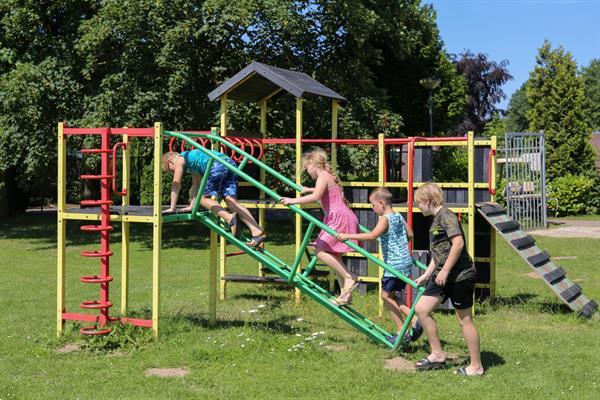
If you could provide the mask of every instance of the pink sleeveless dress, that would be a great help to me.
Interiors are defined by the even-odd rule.
[[[358,233],[358,221],[356,216],[352,210],[347,207],[343,200],[341,189],[338,185],[332,185],[325,193],[321,199],[321,205],[325,215],[322,222],[338,233],[348,233],[353,234]],[[354,251],[354,250],[342,242],[339,241],[334,237],[322,230],[318,235],[314,243],[315,248],[326,252],[339,254]],[[357,243],[354,239],[352,242]]]

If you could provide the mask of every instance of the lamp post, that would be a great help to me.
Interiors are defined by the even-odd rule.
[[[419,81],[422,86],[429,90],[429,118],[430,136],[433,136],[432,112],[432,96],[433,90],[441,83],[441,79],[433,77],[422,79]]]

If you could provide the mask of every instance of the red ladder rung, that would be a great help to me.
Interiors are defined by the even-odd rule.
[[[83,200],[79,203],[83,206],[95,206],[108,205],[112,205],[114,201],[110,200]]]
[[[90,301],[85,301],[81,303],[80,302],[80,307],[86,309],[104,309],[112,307],[112,302],[108,301],[105,303],[101,303],[100,301],[94,300],[88,300]]]
[[[97,149],[93,148],[91,149],[81,149],[81,153],[86,154],[105,153],[109,153],[113,152],[109,149]]]
[[[82,334],[89,335],[102,335],[107,334],[111,332],[110,328],[99,329],[95,326],[87,326],[80,329],[80,333]]]
[[[83,174],[85,175],[80,175],[80,179],[85,180],[96,180],[109,179],[113,179],[114,177],[114,175],[103,175],[87,174]]]
[[[85,225],[80,227],[81,232],[82,231],[93,232],[99,232],[112,231],[113,227],[109,225],[105,227],[100,225]]]
[[[84,276],[80,278],[80,282],[87,283],[93,283],[91,284],[100,283],[105,283],[110,282],[114,279],[113,278],[112,276],[101,277],[96,275],[94,276]]]
[[[94,250],[92,251],[82,251],[81,250],[80,255],[84,257],[109,257],[113,255],[113,251],[109,251],[103,252],[98,250]]]

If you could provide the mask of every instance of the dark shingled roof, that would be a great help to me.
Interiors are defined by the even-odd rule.
[[[345,101],[345,98],[309,76],[302,72],[288,70],[279,68],[254,61],[207,95],[212,102],[227,93],[228,99],[251,102],[256,102],[271,94],[279,88],[284,90],[296,97],[302,97],[307,94],[329,98],[333,100]]]

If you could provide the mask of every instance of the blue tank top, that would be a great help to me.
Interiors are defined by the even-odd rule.
[[[202,150],[194,149],[193,150],[185,151],[179,154],[185,159],[185,168],[189,170],[190,172],[203,175],[206,171],[206,168],[211,157],[201,151]],[[208,150],[212,153],[222,158],[228,158],[225,154],[212,150]]]
[[[410,274],[413,261],[410,255],[406,230],[404,223],[404,219],[401,214],[386,214],[389,226],[387,232],[381,235],[379,238],[381,244],[384,261],[399,272],[406,276]],[[384,270],[384,276],[389,277],[393,275]]]

